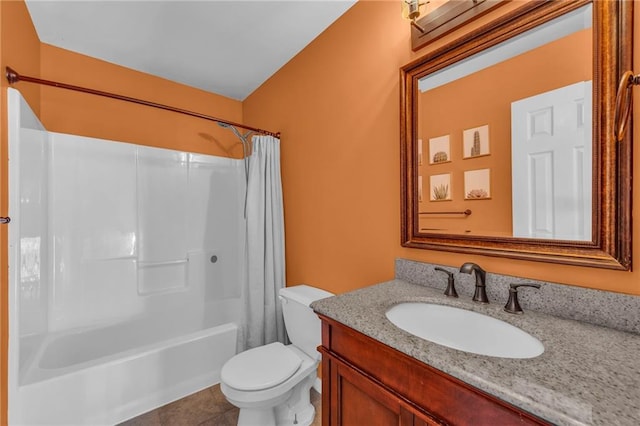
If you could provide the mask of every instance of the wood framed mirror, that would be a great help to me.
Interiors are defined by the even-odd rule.
[[[401,68],[401,244],[406,247],[480,254],[538,261],[625,270],[631,269],[631,131],[621,143],[614,140],[615,100],[619,77],[632,65],[632,26],[633,2],[595,0],[533,1]]]

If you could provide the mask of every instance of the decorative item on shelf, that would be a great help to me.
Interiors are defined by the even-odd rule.
[[[474,133],[473,140],[473,144],[471,150],[471,156],[476,156],[480,155],[481,151],[480,146],[480,138],[479,131],[475,130]]]
[[[430,175],[430,201],[446,201],[451,200],[451,175],[449,174]]]
[[[486,190],[481,188],[477,189],[473,189],[467,193],[467,198],[470,199],[475,199],[488,198],[488,194]]]
[[[434,164],[448,162],[450,161],[450,146],[449,135],[445,135],[438,137],[429,139],[429,150],[430,164]]]
[[[448,198],[449,194],[449,189],[448,185],[444,184],[439,184],[433,188],[433,196],[435,200],[445,200]]]
[[[477,170],[464,171],[465,197],[466,200],[486,199],[490,199],[490,169],[481,169]]]
[[[636,75],[631,71],[626,71],[621,77],[616,96],[615,122],[615,126],[614,128],[616,140],[619,142],[623,140],[625,136],[632,106],[632,89],[634,85],[640,85],[640,74]]]
[[[433,157],[433,163],[439,163],[448,161],[448,156],[446,152],[442,151],[439,151],[435,153]]]
[[[490,154],[489,145],[489,125],[485,125],[479,127],[463,130],[463,158],[467,159]]]

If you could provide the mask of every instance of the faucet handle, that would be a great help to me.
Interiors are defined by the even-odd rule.
[[[518,301],[517,292],[518,287],[529,287],[540,288],[541,286],[540,284],[532,283],[521,283],[519,284],[515,283],[511,283],[509,290],[509,297],[507,302],[504,308],[504,311],[514,314],[523,314],[523,311]]]
[[[446,289],[444,293],[446,296],[451,297],[458,298],[458,295],[455,288],[454,281],[454,274],[451,272],[439,267],[435,267],[434,270],[446,273],[448,276],[448,284]]]

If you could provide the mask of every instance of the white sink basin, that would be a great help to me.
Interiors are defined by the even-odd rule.
[[[544,346],[538,339],[518,328],[498,319],[475,312],[448,306],[425,303],[402,303],[396,305],[386,312],[386,316],[393,324],[409,333],[432,342],[455,349],[476,354],[505,358],[535,358],[544,352]]]

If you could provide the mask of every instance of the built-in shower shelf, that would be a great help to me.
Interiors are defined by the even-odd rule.
[[[150,295],[170,291],[183,290],[187,288],[188,259],[173,259],[175,260],[153,261],[138,261],[138,295]]]
[[[149,267],[162,266],[177,265],[184,264],[188,263],[188,259],[180,259],[178,260],[156,261],[139,261],[137,262],[139,267]]]
[[[134,260],[138,259],[136,255],[131,255],[129,256],[116,256],[112,257],[90,258],[86,258],[85,260],[97,262],[121,261],[130,260]]]

